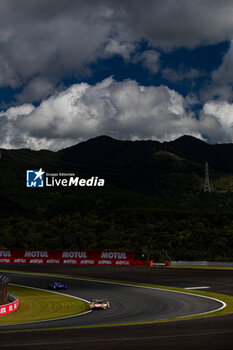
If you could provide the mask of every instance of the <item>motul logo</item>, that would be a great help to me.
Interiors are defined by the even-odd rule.
[[[95,264],[94,260],[82,260],[81,259],[80,264]]]
[[[0,257],[11,257],[11,252],[10,251],[0,250]]]
[[[87,256],[86,251],[63,251],[62,256],[62,258],[78,258],[82,259],[83,258],[87,258]]]
[[[127,259],[126,254],[125,252],[102,252],[101,257],[101,259]]]
[[[37,257],[44,258],[48,258],[48,252],[46,251],[26,251],[24,255],[24,257],[35,258],[39,258]]]
[[[116,261],[116,263],[114,264],[119,265],[130,265],[129,261]]]

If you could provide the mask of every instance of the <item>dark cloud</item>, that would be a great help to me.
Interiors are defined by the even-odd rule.
[[[172,82],[177,82],[185,80],[183,79],[194,80],[204,75],[205,75],[205,73],[193,68],[188,69],[184,70],[176,70],[168,68],[166,68],[162,70],[162,74],[165,79]]]
[[[10,86],[15,87],[26,84],[36,76],[49,80],[53,85],[67,75],[75,74],[79,76],[87,72],[88,65],[100,57],[117,53],[126,58],[134,48],[134,43],[143,39],[148,41],[151,45],[165,49],[171,49],[179,46],[194,47],[201,44],[211,44],[231,39],[233,35],[233,1],[199,0],[194,1],[184,0],[177,1],[159,0],[98,1],[46,0],[2,0],[0,6],[0,86]]]
[[[109,58],[115,55],[121,55],[125,61],[140,64],[154,74],[161,68],[163,76],[173,82],[197,78],[202,72],[192,69],[174,72],[162,66],[158,52],[171,50],[181,47],[193,48],[202,45],[214,44],[233,38],[233,2],[229,0],[144,0],[19,0],[1,0],[0,5],[0,88],[8,86],[21,89],[16,98],[19,105],[0,113],[2,147],[27,146],[33,148],[58,148],[98,134],[105,133],[121,138],[144,138],[171,139],[185,132],[199,137],[211,130],[212,140],[218,139],[213,128],[221,128],[220,136],[227,132],[231,136],[231,130],[228,124],[223,122],[226,111],[231,112],[231,104],[212,103],[213,91],[224,91],[224,97],[231,95],[232,73],[232,45],[219,68],[212,75],[212,80],[204,96],[205,105],[199,121],[194,118],[191,109],[185,109],[195,103],[193,95],[184,99],[180,94],[166,87],[151,87],[141,86],[130,80],[117,83],[110,79],[94,86],[86,84],[76,84],[62,92],[57,90],[57,83],[68,77],[83,77],[92,74],[90,64],[101,58]],[[146,42],[145,51],[136,52],[141,42]],[[31,103],[35,101],[41,102],[36,109]]]
[[[233,29],[232,17],[233,13],[233,6],[232,1],[228,0],[223,1],[213,0],[180,0],[176,1],[170,0],[153,0],[137,1],[132,0],[130,1],[111,1],[114,10],[113,15],[114,20],[123,27],[127,35],[132,39],[137,40],[143,37],[153,45],[165,48],[171,48],[180,46],[193,47],[203,44],[213,44],[225,40],[232,39]]]
[[[0,9],[0,86],[7,86],[18,87],[31,81],[35,76],[48,80],[53,84],[68,75],[80,74],[87,69],[89,63],[93,62],[102,54],[104,45],[108,36],[111,31],[111,24],[104,20],[104,11],[100,14],[100,9],[93,9],[89,14],[89,7],[82,2],[65,1],[10,1],[0,2]]]
[[[141,53],[135,54],[135,56],[133,58],[133,62],[136,63],[141,63],[144,68],[148,69],[151,74],[155,74],[159,71],[160,65],[159,59],[160,55],[159,53],[154,50],[146,50]]]

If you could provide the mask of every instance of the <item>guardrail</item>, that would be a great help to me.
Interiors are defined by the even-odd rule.
[[[8,295],[8,301],[9,299],[10,303],[4,305],[0,305],[0,316],[6,315],[12,312],[17,310],[19,305],[18,298],[12,294],[10,292]]]
[[[174,266],[200,266],[217,267],[233,267],[233,262],[218,262],[200,261],[171,261],[171,265]]]

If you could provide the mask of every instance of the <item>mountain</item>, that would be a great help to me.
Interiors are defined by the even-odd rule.
[[[72,172],[81,177],[90,177],[95,176],[105,179],[105,187],[101,190],[102,202],[109,202],[116,207],[124,205],[130,205],[139,206],[146,202],[149,206],[158,207],[212,210],[220,207],[231,211],[233,184],[233,144],[219,145],[210,145],[191,136],[183,136],[174,141],[161,143],[157,141],[146,140],[142,141],[124,141],[105,136],[100,136],[56,152],[43,150],[39,151],[32,151],[27,149],[11,150],[1,150],[0,195],[8,204],[4,210],[11,208],[24,211],[25,205],[29,211],[36,209],[42,200],[55,212],[58,208],[54,193],[61,193],[64,202],[70,193],[75,197],[73,205],[68,199],[67,209],[79,207],[82,212],[91,207],[95,209],[96,201],[92,199],[99,196],[97,189],[88,190],[83,188],[74,189],[48,188],[35,192],[25,188],[25,176],[26,170],[43,168],[46,173],[61,172]],[[209,164],[209,172],[212,195],[210,201],[206,195],[204,201],[202,201],[206,160]],[[126,197],[125,202],[119,200],[124,193]],[[46,211],[44,204],[42,211]]]
[[[133,167],[153,166],[156,152],[169,152],[182,158],[202,165],[208,162],[210,166],[220,170],[233,171],[233,144],[220,144],[210,145],[201,140],[191,136],[185,135],[173,141],[161,143],[157,141],[125,141],[117,140],[107,136],[100,136],[78,144],[74,146],[65,149],[58,152],[59,156],[62,161],[80,165],[105,166],[109,166],[115,168],[132,166]]]
[[[175,154],[175,151],[167,147],[167,145],[156,141],[121,141],[105,136],[101,136],[63,150],[57,153],[62,164],[89,175],[96,175],[104,177],[109,184],[135,191],[143,192],[153,194],[160,194],[165,191],[173,191],[172,179],[167,180],[169,175],[176,179],[176,187],[180,181],[177,173],[188,173],[191,169],[198,173],[203,172],[202,165],[195,164]],[[181,181],[186,185],[186,180],[184,177]]]
[[[106,166],[116,168],[123,168],[131,166],[135,167],[139,167],[153,164],[153,152],[155,152],[162,149],[162,145],[156,141],[125,141],[117,140],[107,136],[101,136],[91,139],[69,148],[63,150],[59,152],[60,158],[63,161],[68,161],[82,165],[95,166]]]
[[[100,136],[57,152],[45,151],[33,151],[25,149],[15,150],[2,150],[1,164],[4,169],[0,175],[2,187],[7,187],[9,182],[25,187],[25,170],[30,169],[38,169],[42,167],[47,172],[59,172],[64,171],[75,172],[83,176],[98,176],[104,178],[107,184],[134,192],[178,199],[199,193],[203,190],[205,163],[208,162],[210,170],[211,184],[216,192],[224,192],[232,190],[231,174],[233,173],[233,144],[210,145],[191,136],[183,136],[174,141],[161,143],[157,141],[125,141],[117,140],[107,136]]]
[[[233,144],[219,144],[211,145],[191,136],[187,136],[185,135],[172,142],[166,142],[163,144],[167,149],[176,154],[189,160],[203,164],[207,161],[209,165],[217,169],[229,171],[233,171]]]
[[[0,167],[0,248],[115,249],[123,249],[135,250],[135,254],[139,259],[150,246],[151,256],[158,260],[163,260],[163,253],[165,249],[173,259],[226,259],[233,256],[232,226],[233,190],[233,145],[210,145],[191,136],[184,136],[172,142],[142,141],[121,141],[105,136],[100,136],[56,152],[44,150],[32,151],[27,149],[11,150],[1,150]],[[55,173],[64,172],[73,173],[82,178],[99,177],[105,179],[105,186],[100,188],[94,187],[58,187],[26,188],[26,170],[42,169],[47,173]],[[211,193],[204,193],[203,189],[205,174],[205,162],[209,162],[209,170]]]

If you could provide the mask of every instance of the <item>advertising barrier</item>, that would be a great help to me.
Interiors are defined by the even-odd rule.
[[[18,299],[16,299],[16,300],[10,303],[5,305],[1,305],[0,308],[0,316],[6,315],[18,309]]]
[[[78,250],[17,250],[11,249],[9,250],[0,250],[0,263],[7,264],[11,263],[16,264],[56,264],[79,265],[111,265],[126,266],[135,265],[140,266],[145,265],[145,262],[134,261],[134,253],[127,251],[100,251]]]

